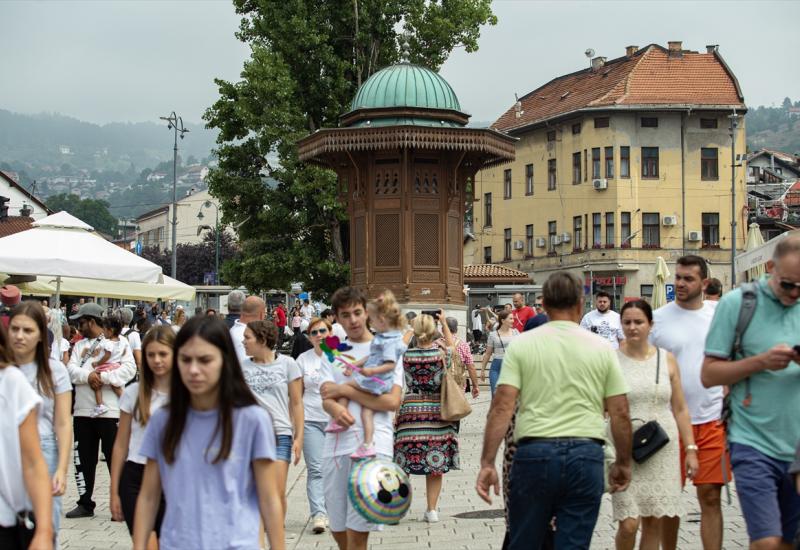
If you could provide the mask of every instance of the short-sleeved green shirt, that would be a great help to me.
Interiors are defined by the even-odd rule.
[[[746,394],[745,382],[741,381],[731,387],[730,399],[732,416],[728,434],[729,441],[748,445],[777,460],[792,462],[795,452],[795,447],[800,439],[800,366],[793,362],[786,368],[779,371],[762,371],[750,377],[751,402],[749,406],[742,404]],[[749,357],[762,353],[779,344],[795,345],[800,343],[800,303],[786,307],[777,299],[764,276],[758,283],[758,298],[756,310],[743,336],[741,357]],[[719,303],[706,340],[705,355],[720,358],[729,358],[734,344],[735,332],[742,301],[741,288],[725,294]]]
[[[601,439],[605,438],[604,413],[604,398],[628,393],[629,387],[623,377],[616,354],[607,340],[569,321],[552,321],[516,338],[506,351],[498,383],[513,386],[519,390],[519,409],[516,419],[515,440],[527,437],[584,437]]]

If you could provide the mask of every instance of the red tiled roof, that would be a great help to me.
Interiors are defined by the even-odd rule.
[[[745,107],[736,79],[717,52],[703,53],[683,51],[681,57],[671,57],[664,47],[652,44],[634,54],[609,61],[597,70],[587,69],[559,77],[519,99],[522,113],[517,119],[514,105],[491,126],[503,132],[545,121],[559,116],[589,108],[595,109],[642,106],[691,105],[696,107],[728,106]]]
[[[0,219],[0,238],[21,232],[32,228],[33,219],[29,217],[15,216],[9,216],[4,219]]]
[[[480,264],[464,266],[464,275],[465,279],[519,279],[520,282],[525,282],[530,280],[528,273],[515,269],[503,266],[492,264]]]

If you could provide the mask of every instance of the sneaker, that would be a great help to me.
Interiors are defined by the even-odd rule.
[[[340,433],[346,431],[348,428],[339,424],[332,420],[324,430],[327,433]]]
[[[90,413],[90,417],[95,418],[109,411],[109,409],[105,404],[101,403],[101,404],[96,405],[92,411]]]
[[[66,513],[65,517],[71,519],[93,517],[94,515],[93,510],[88,509],[82,505],[78,504],[75,508],[70,511]]]
[[[354,453],[350,455],[350,459],[366,459],[371,458],[376,456],[376,452],[375,448],[373,444],[361,444]]]
[[[312,523],[312,533],[316,534],[320,534],[324,532],[326,528],[327,520],[326,516],[323,514],[319,514],[313,518]]]
[[[430,523],[435,523],[439,522],[439,518],[438,513],[436,510],[429,510],[424,513],[423,521]]]

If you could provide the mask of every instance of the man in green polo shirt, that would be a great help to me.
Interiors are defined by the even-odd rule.
[[[612,491],[625,489],[630,481],[631,427],[626,394],[629,390],[621,372],[616,354],[607,340],[578,326],[583,310],[583,283],[568,272],[557,272],[550,276],[543,286],[543,302],[550,319],[548,323],[517,337],[506,351],[503,366],[487,421],[476,492],[489,503],[492,486],[499,495],[499,486],[495,463],[498,447],[507,430],[518,399],[519,403],[514,438],[518,445],[511,469],[512,482],[508,497],[509,545],[510,550],[540,548],[552,517],[556,516],[555,548],[589,549],[604,489],[603,469],[604,411],[609,411],[618,460],[612,467],[609,476]]]
[[[733,356],[735,332],[742,302],[742,290],[737,289],[723,296],[719,304],[706,340],[702,379],[704,386],[729,385],[730,389],[731,418],[728,429],[732,465],[742,511],[745,518],[752,549],[790,549],[800,518],[800,498],[794,490],[789,470],[800,434],[800,356],[793,348],[800,340],[800,238],[790,236],[779,243],[767,267],[771,275],[760,279],[757,284],[757,305],[752,318],[742,337],[740,351]]]

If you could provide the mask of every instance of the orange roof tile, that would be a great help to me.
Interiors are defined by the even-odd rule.
[[[518,279],[522,282],[529,281],[531,276],[527,273],[516,269],[493,264],[479,264],[477,265],[470,265],[464,266],[464,275],[465,279],[469,278],[474,279]]]
[[[21,232],[32,228],[33,219],[29,217],[17,216],[8,216],[8,217],[0,220],[0,238]]]
[[[736,79],[717,52],[703,53],[683,51],[681,57],[671,57],[664,47],[651,44],[629,57],[625,56],[607,62],[597,70],[587,69],[559,77],[519,99],[522,113],[517,119],[515,105],[508,109],[491,127],[506,132],[588,108],[596,109],[641,106],[689,105],[696,107],[728,106],[745,107]]]

